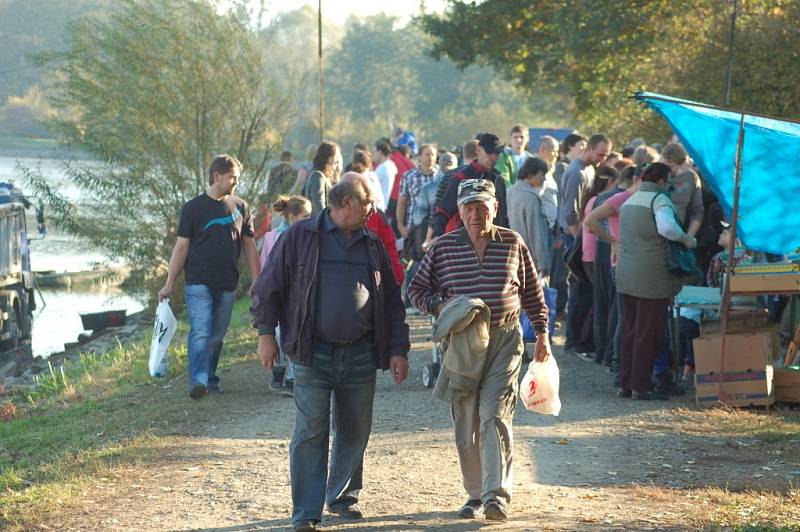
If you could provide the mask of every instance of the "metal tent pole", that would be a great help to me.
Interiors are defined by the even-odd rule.
[[[319,0],[318,5],[318,42],[319,76],[319,138],[320,144],[324,139],[325,118],[324,109],[324,92],[323,69],[323,57],[322,34],[322,0]]]
[[[720,363],[720,377],[718,385],[718,400],[723,403],[723,388],[725,371],[726,343],[729,328],[728,322],[731,298],[730,287],[730,278],[734,270],[734,256],[736,244],[741,178],[741,169],[744,138],[744,123],[745,115],[741,113],[735,163],[734,182],[734,197],[730,229],[731,233],[728,248],[728,256],[727,275],[723,287],[723,294],[721,306],[722,333]]]

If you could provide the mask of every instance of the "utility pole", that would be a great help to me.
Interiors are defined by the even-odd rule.
[[[728,43],[728,57],[726,73],[726,84],[725,101],[724,103],[725,107],[730,107],[731,103],[732,70],[733,66],[733,57],[734,43],[735,27],[737,12],[737,0],[732,0],[732,12]]]
[[[322,0],[319,0],[318,5],[318,47],[319,69],[319,136],[320,144],[324,139],[324,128],[325,124],[324,105],[324,93],[323,70],[323,59],[322,36]]]

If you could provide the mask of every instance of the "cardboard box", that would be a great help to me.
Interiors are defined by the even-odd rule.
[[[800,292],[800,274],[796,273],[776,273],[772,274],[734,274],[729,276],[730,292],[733,294],[766,294],[779,293]]]
[[[776,368],[774,371],[774,379],[773,383],[775,388],[775,397],[776,401],[788,402],[792,402],[796,403],[800,402],[800,370],[787,368]]]
[[[780,346],[777,328],[774,324],[769,326],[728,334],[726,338],[725,372],[742,372],[759,370],[763,371],[767,365],[771,365],[780,353]],[[706,334],[693,340],[696,373],[701,374],[720,373],[720,368],[722,341],[722,334]]]
[[[773,385],[773,369],[770,364],[762,368],[753,370],[736,372],[724,372],[721,400],[719,384],[721,377],[721,373],[703,374],[695,374],[696,398],[697,405],[701,407],[711,407],[723,403],[729,406],[739,407],[752,406],[768,406],[774,403],[776,399]]]
[[[750,310],[752,311],[736,310],[731,310],[728,319],[728,327],[729,333],[744,332],[754,329],[760,329],[771,326],[768,313],[765,309]],[[721,334],[722,330],[721,320],[715,320],[713,321],[704,321],[701,325],[701,335],[705,336],[716,334]]]

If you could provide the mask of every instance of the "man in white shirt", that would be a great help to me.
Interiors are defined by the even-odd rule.
[[[388,140],[384,139],[380,139],[374,143],[373,159],[377,165],[376,172],[381,188],[383,199],[383,205],[378,206],[381,210],[386,211],[394,182],[397,177],[398,169],[394,162],[389,158],[392,148]]]
[[[545,176],[545,180],[540,188],[540,194],[543,204],[543,212],[548,221],[548,224],[551,230],[555,227],[558,211],[558,186],[553,176],[553,172],[557,159],[559,144],[555,138],[546,134],[538,139],[537,157],[547,163],[549,170]]]

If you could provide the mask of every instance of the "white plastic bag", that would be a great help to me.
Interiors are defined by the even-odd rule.
[[[531,362],[520,386],[520,397],[526,409],[543,414],[558,416],[560,412],[561,406],[559,395],[559,370],[554,356],[549,356],[545,362]]]
[[[149,372],[152,377],[160,378],[167,376],[167,351],[170,343],[175,333],[177,325],[177,321],[169,305],[168,300],[163,300],[159,304],[156,310],[154,328],[149,360]]]

